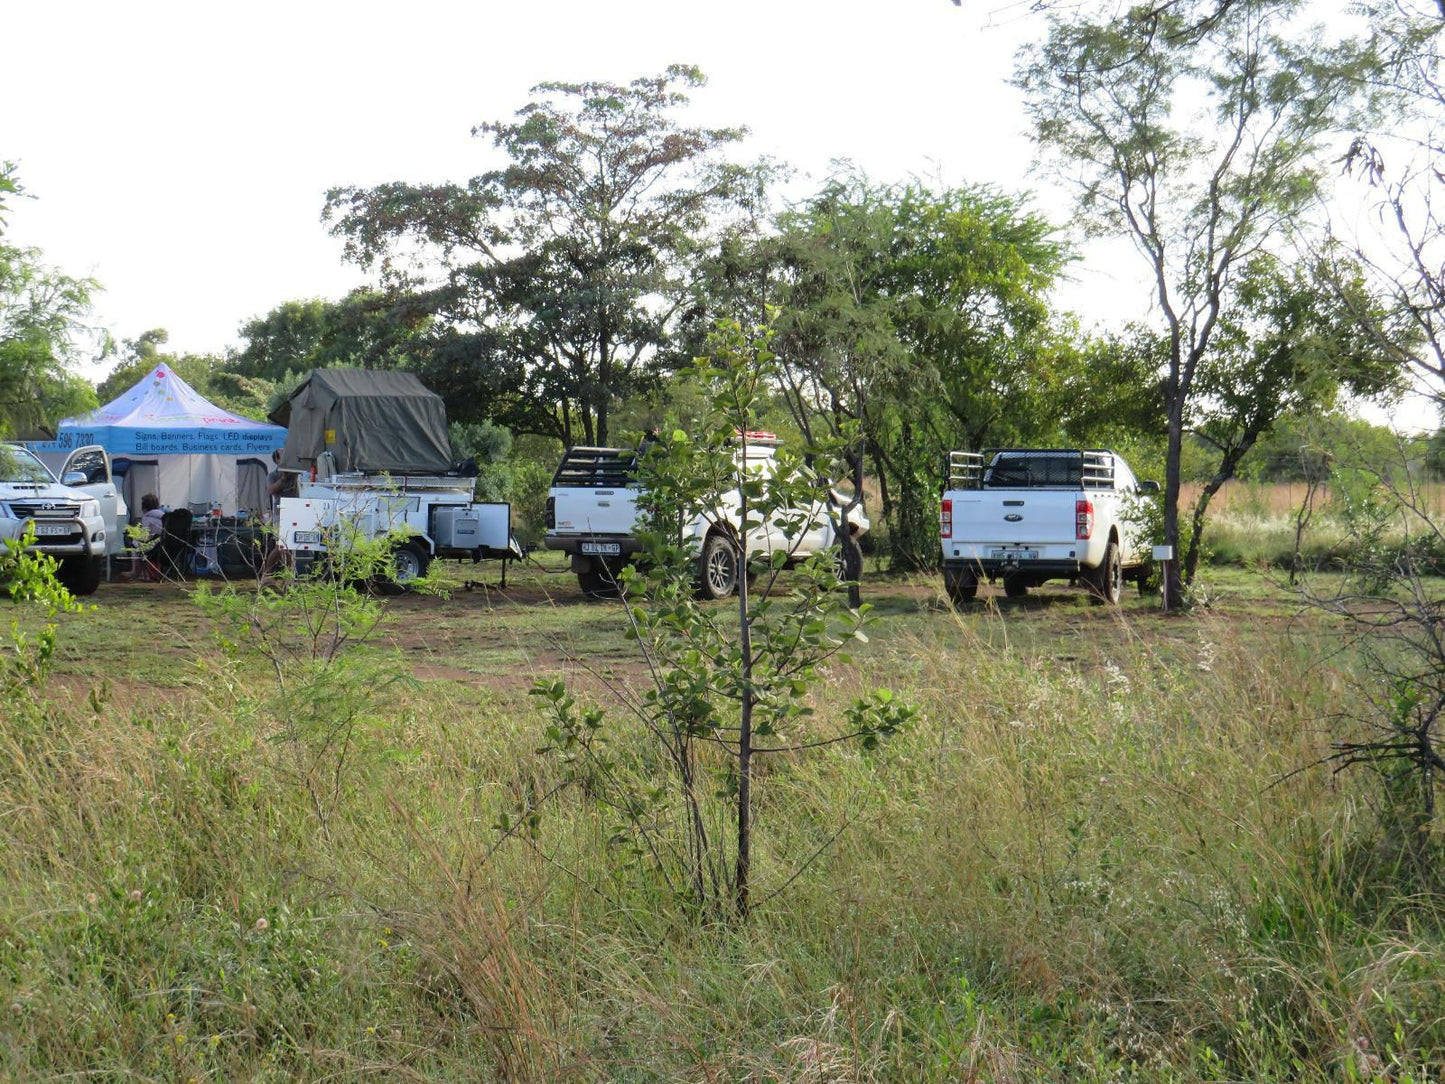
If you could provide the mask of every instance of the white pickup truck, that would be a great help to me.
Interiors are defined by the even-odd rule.
[[[546,505],[546,548],[570,554],[572,568],[584,593],[596,596],[614,594],[618,572],[645,548],[637,535],[636,450],[575,446],[566,452],[553,478]],[[826,505],[820,503],[810,510],[805,531],[787,538],[777,522],[760,525],[749,533],[748,548],[752,554],[786,550],[790,565],[838,545],[841,575],[850,581],[861,577],[861,553],[856,540],[870,525],[859,508],[847,513],[848,538],[839,539],[843,497],[831,493]],[[735,491],[725,495],[715,514],[699,514],[680,528],[683,541],[692,545],[699,556],[698,589],[705,598],[720,599],[736,592],[740,573],[736,539],[739,528],[739,497]],[[749,466],[762,471],[771,470],[780,442],[772,434],[750,433],[746,445]]]
[[[1002,580],[1006,595],[1014,599],[1050,579],[1064,579],[1087,587],[1095,601],[1118,604],[1125,580],[1137,579],[1142,589],[1151,571],[1151,549],[1140,528],[1126,518],[1126,504],[1138,494],[1158,492],[1157,482],[1140,483],[1120,456],[1105,450],[1012,449],[986,453],[952,452],[949,461],[949,488],[941,495],[940,522],[945,588],[957,605],[974,599],[981,579]]]
[[[55,556],[59,563],[59,578],[74,595],[87,595],[96,591],[104,572],[106,557],[122,551],[127,508],[112,479],[109,457],[99,446],[87,446],[71,452],[62,468],[59,483],[42,461],[20,444],[0,444],[0,538],[20,538],[28,522],[33,525],[35,540],[32,550]]]

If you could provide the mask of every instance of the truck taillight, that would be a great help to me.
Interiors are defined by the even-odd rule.
[[[940,511],[940,535],[944,538],[952,538],[952,500],[942,500]]]
[[[1094,524],[1094,510],[1092,502],[1088,500],[1076,500],[1076,539],[1086,540],[1091,537]]]
[[[555,497],[550,496],[546,499],[545,516],[545,525],[547,529],[555,529]]]

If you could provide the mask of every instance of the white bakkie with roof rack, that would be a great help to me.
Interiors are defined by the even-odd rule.
[[[1159,489],[1156,482],[1139,482],[1123,458],[1108,450],[1007,449],[979,452],[955,451],[949,455],[949,482],[940,502],[940,528],[945,585],[950,598],[959,605],[975,598],[981,580],[1001,581],[1007,595],[1016,599],[1047,580],[1064,579],[1087,588],[1097,602],[1119,603],[1125,581],[1135,579],[1142,590],[1151,572],[1151,549],[1139,525],[1126,514],[1129,502]]]
[[[581,589],[590,596],[614,594],[618,573],[645,548],[637,535],[637,449],[577,446],[566,451],[555,474],[546,504],[546,548],[568,553]],[[846,579],[855,580],[861,576],[861,555],[856,540],[870,525],[860,509],[849,510],[847,538],[838,537],[845,502],[840,495],[830,493],[828,501],[808,510],[807,529],[789,539],[776,523],[763,524],[748,533],[748,551],[766,555],[782,549],[791,565],[837,545],[841,568]],[[741,506],[736,490],[725,495],[716,515],[699,514],[681,526],[682,541],[692,544],[698,555],[698,590],[705,598],[721,598],[735,593],[740,573],[737,544]],[[749,432],[744,443],[748,464],[761,471],[772,471],[780,441],[773,433]]]

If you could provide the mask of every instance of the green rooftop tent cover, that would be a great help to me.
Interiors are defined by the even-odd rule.
[[[442,473],[453,467],[444,403],[410,372],[354,369],[319,369],[313,371],[284,404],[270,415],[271,420],[288,428],[281,466],[287,470],[308,471],[317,465],[323,452],[331,452],[336,472]]]

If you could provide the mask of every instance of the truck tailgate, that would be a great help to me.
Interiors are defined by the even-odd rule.
[[[555,487],[550,491],[554,502],[554,534],[631,534],[635,527],[637,491],[630,488],[605,489]]]
[[[1083,495],[1077,490],[1034,490],[978,490],[950,491],[944,496],[952,501],[953,530],[951,541],[955,543],[1022,546],[1073,544],[1076,540],[1076,503]],[[947,548],[951,539],[945,538],[944,543]]]

